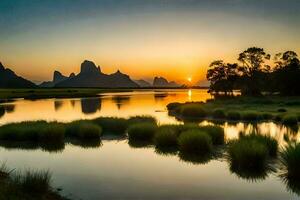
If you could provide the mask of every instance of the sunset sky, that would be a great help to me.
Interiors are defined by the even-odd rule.
[[[238,53],[251,46],[264,47],[267,52],[272,54],[288,50],[294,50],[300,54],[300,0],[294,0],[135,0],[0,0],[0,61],[6,66],[12,69],[18,74],[33,81],[50,80],[54,69],[68,75],[72,72],[78,73],[83,59],[91,60],[101,67],[104,73],[113,73],[118,69],[136,79],[142,78],[147,79],[157,76],[163,76],[170,80],[184,82],[191,76],[193,82],[205,79],[205,73],[210,62],[216,59],[223,59],[231,63],[237,58]]]

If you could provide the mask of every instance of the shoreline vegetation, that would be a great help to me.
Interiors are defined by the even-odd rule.
[[[47,171],[36,171],[30,170],[22,171],[16,171],[13,169],[8,169],[4,162],[0,167],[0,185],[1,183],[0,191],[0,200],[4,200],[11,199],[16,200],[20,199],[25,200],[36,200],[40,199],[47,200],[69,200],[58,193],[60,189],[55,189],[51,187],[51,174]]]
[[[272,121],[281,123],[288,126],[296,126],[300,120],[300,97],[282,97],[278,96],[250,97],[239,96],[237,97],[221,97],[209,100],[206,102],[193,102],[179,103],[175,102],[167,105],[169,115],[173,116],[182,121],[200,121],[206,119],[210,120],[227,121],[237,122],[241,121],[246,122],[251,122]]]
[[[224,129],[217,125],[212,125],[200,126],[196,123],[191,123],[172,125],[158,125],[156,119],[150,116],[134,116],[129,118],[102,117],[90,120],[80,120],[66,123],[39,121],[25,122],[7,124],[0,127],[0,146],[7,148],[18,148],[33,149],[40,148],[46,151],[53,152],[58,152],[62,151],[67,143],[85,148],[96,148],[101,146],[101,139],[106,137],[113,136],[112,139],[128,139],[128,143],[131,147],[136,148],[154,147],[157,153],[165,155],[178,155],[180,160],[195,164],[203,164],[208,162],[213,159],[217,159],[225,156],[229,162],[230,170],[238,176],[249,179],[263,179],[267,175],[269,171],[274,171],[277,165],[273,163],[274,159],[280,166],[277,170],[282,171],[282,175],[287,182],[291,181],[298,183],[300,174],[296,170],[300,163],[300,158],[299,143],[293,142],[289,142],[286,147],[280,148],[276,140],[270,136],[257,133],[253,133],[245,135],[241,133],[238,139],[230,140],[226,140]]]

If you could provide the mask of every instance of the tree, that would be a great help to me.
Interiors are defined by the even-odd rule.
[[[210,90],[216,92],[216,93],[220,92],[224,92],[227,96],[228,91],[230,93],[233,91],[235,82],[237,76],[237,72],[238,66],[236,63],[232,64],[228,63],[227,64],[222,60],[216,60],[211,63],[209,67],[211,68],[207,71],[207,80],[209,80],[211,84],[210,86]]]
[[[261,89],[263,88],[263,84],[264,84],[262,81],[266,74],[270,72],[270,66],[264,63],[268,60],[270,60],[271,56],[265,52],[263,48],[253,47],[251,47],[239,54],[238,61],[239,61],[243,64],[239,68],[242,77],[241,78],[241,82],[242,94],[247,95],[261,95]]]

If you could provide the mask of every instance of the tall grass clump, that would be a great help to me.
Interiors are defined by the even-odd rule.
[[[199,127],[201,128],[199,129],[207,133],[211,138],[213,144],[216,145],[223,145],[225,142],[225,138],[224,129],[222,127],[218,126],[210,125],[208,125],[206,126]]]
[[[174,102],[173,103],[169,103],[167,106],[167,109],[170,111],[176,110],[178,107],[182,105],[182,103]]]
[[[80,121],[75,121],[68,124],[67,123],[66,132],[66,136],[71,137],[76,137],[82,139],[99,139],[101,136],[102,131],[101,127],[91,122],[83,120],[78,120]]]
[[[285,176],[290,179],[300,179],[300,172],[299,168],[300,164],[300,143],[292,143],[290,144],[280,152],[280,160],[282,164],[284,167],[284,176]]]
[[[180,114],[181,116],[185,118],[203,118],[207,116],[207,112],[204,110],[200,104],[186,104],[182,106],[181,105]]]
[[[240,120],[241,118],[241,114],[239,112],[235,111],[229,111],[227,114],[227,118],[231,120]]]
[[[250,121],[255,121],[259,119],[259,114],[256,112],[252,111],[248,111],[248,112],[243,113],[242,118],[243,120]]]
[[[103,132],[107,132],[108,133],[117,135],[121,135],[125,134],[126,130],[127,130],[128,126],[127,120],[123,118],[109,117],[100,117],[93,120],[93,121],[100,126],[103,130]]]
[[[17,141],[25,141],[42,142],[63,141],[65,132],[65,128],[64,128],[63,124],[58,123],[56,122],[52,122],[48,123],[45,121],[34,121],[30,122],[24,122],[7,124],[0,127],[0,140]]]
[[[225,110],[219,109],[215,109],[212,113],[212,117],[219,119],[224,119],[226,116],[225,112],[223,111]]]
[[[47,171],[36,171],[36,172],[29,170],[28,170],[23,173],[19,172],[12,177],[12,183],[17,186],[21,188],[21,190],[27,193],[37,194],[41,194],[46,193],[51,190],[50,186],[50,182],[51,174]]]
[[[134,124],[130,126],[129,125],[128,132],[129,141],[152,141],[154,135],[157,129],[157,127],[155,124],[151,123],[136,123],[138,124]]]
[[[283,117],[282,122],[283,124],[288,125],[297,125],[298,121],[298,119],[296,115],[287,115]]]
[[[162,149],[176,149],[177,147],[177,138],[176,129],[170,126],[171,127],[167,127],[159,128],[155,134],[154,139],[154,143],[157,148]]]
[[[148,123],[157,124],[157,122],[155,118],[151,116],[143,115],[139,116],[133,116],[128,119],[128,124],[129,126],[134,124],[143,123]]]
[[[230,161],[231,168],[236,169],[254,169],[252,170],[260,169],[265,167],[268,155],[268,150],[266,146],[259,142],[255,140],[254,140],[238,139],[240,140],[235,140],[231,142],[228,148],[229,161]]]
[[[193,129],[194,130],[189,130],[184,132],[179,136],[178,140],[179,150],[182,152],[180,153],[186,154],[199,155],[208,154],[212,152],[212,141],[210,136],[206,133],[204,131]]]
[[[277,155],[278,149],[278,143],[276,139],[268,135],[256,134],[257,133],[252,133],[248,135],[240,135],[241,139],[244,140],[252,140],[256,141],[261,144],[265,145],[268,151],[268,155],[272,157],[275,157]]]

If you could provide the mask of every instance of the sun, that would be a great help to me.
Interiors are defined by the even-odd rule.
[[[193,80],[191,79],[193,78],[189,77],[187,78],[188,82],[191,82]]]

